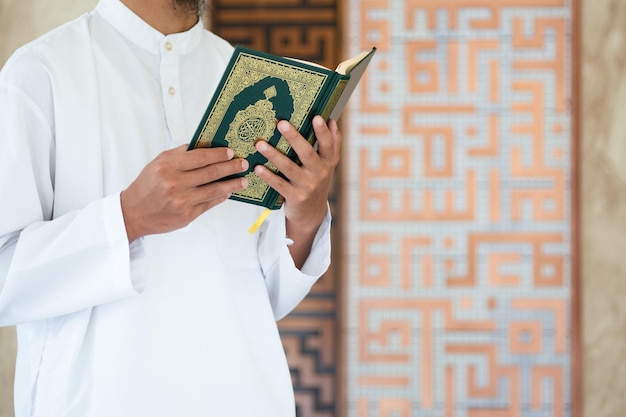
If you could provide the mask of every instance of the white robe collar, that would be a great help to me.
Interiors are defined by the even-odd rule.
[[[185,54],[191,51],[199,44],[203,30],[203,25],[201,20],[188,31],[169,35],[165,35],[154,28],[137,15],[119,0],[100,0],[96,8],[96,12],[100,15],[126,38],[148,52],[156,54],[163,52],[168,43],[167,50],[173,53]]]

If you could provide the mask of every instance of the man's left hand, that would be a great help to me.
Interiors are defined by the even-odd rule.
[[[308,256],[315,235],[326,214],[328,196],[332,181],[332,177],[340,157],[342,138],[336,122],[332,119],[327,125],[321,116],[314,116],[313,125],[318,147],[317,152],[311,145],[288,121],[283,120],[278,123],[278,129],[296,153],[301,163],[297,164],[279,151],[264,141],[259,141],[256,145],[256,149],[277,167],[286,178],[282,178],[261,165],[255,166],[255,173],[285,198],[285,211],[287,234],[294,242],[290,249],[292,256],[297,267],[301,267]]]

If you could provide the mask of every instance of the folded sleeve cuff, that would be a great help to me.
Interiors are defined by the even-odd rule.
[[[104,201],[105,225],[107,236],[113,247],[117,247],[128,252],[128,263],[124,265],[128,272],[117,274],[114,279],[119,279],[118,285],[122,288],[126,287],[130,284],[136,293],[140,293],[144,290],[147,284],[147,272],[143,238],[138,239],[129,244],[121,206],[120,192],[108,197]]]
[[[315,236],[310,253],[302,268],[298,269],[295,265],[288,247],[293,241],[286,236],[286,231],[284,214],[281,210],[273,212],[269,223],[263,233],[260,249],[260,257],[262,268],[264,272],[269,296],[276,319],[280,319],[290,312],[307,294],[313,285],[326,271],[330,263],[331,246],[330,241],[330,228],[331,218],[329,208],[324,220]]]
[[[331,220],[330,209],[328,208],[325,218],[318,230],[314,239],[309,257],[307,259],[301,269],[302,273],[309,276],[319,278],[329,267],[331,259],[331,253],[330,236]]]

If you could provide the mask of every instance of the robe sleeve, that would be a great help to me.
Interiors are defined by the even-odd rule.
[[[308,258],[301,269],[296,268],[288,248],[292,240],[286,236],[285,217],[282,209],[272,213],[263,230],[259,243],[259,257],[264,274],[270,300],[276,320],[280,320],[296,307],[310,291],[312,286],[326,271],[330,265],[331,257],[330,231],[331,217],[329,207],[327,209],[327,214],[316,235]]]
[[[135,294],[144,286],[142,242],[138,241],[128,246],[118,193],[92,202],[85,207],[54,218],[55,142],[49,111],[14,85],[0,80],[0,177],[0,326],[16,324],[59,316]]]

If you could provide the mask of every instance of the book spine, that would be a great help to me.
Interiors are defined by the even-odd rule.
[[[324,118],[324,120],[328,122],[329,117],[335,107],[347,85],[350,77],[344,77],[338,76],[335,86],[330,92],[327,96],[327,101],[321,106],[322,110],[318,113]],[[316,140],[314,131],[311,131],[307,139],[313,146]]]
[[[327,122],[330,115],[337,104],[345,89],[348,83],[349,79],[348,77],[341,77],[338,81],[330,96],[321,113],[321,115]]]

